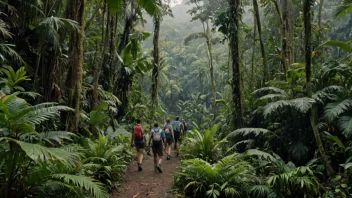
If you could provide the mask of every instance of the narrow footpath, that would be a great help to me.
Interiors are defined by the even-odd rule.
[[[173,184],[173,175],[177,172],[179,172],[180,161],[180,157],[176,157],[173,153],[171,160],[166,160],[166,154],[164,153],[162,165],[162,173],[155,173],[154,170],[153,157],[146,155],[144,155],[143,165],[142,163],[143,171],[137,171],[137,161],[135,160],[131,163],[126,173],[125,177],[125,181],[121,188],[120,187],[120,192],[115,191],[113,194],[113,198],[142,198],[146,197],[159,198],[177,198],[177,196],[173,194],[168,193]]]

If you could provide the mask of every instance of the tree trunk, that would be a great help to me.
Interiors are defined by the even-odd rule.
[[[70,0],[68,5],[68,9],[69,18],[78,22],[80,26],[79,31],[72,33],[70,43],[70,65],[71,65],[69,77],[72,79],[68,79],[68,87],[70,91],[69,94],[69,105],[75,110],[73,118],[69,118],[69,129],[74,132],[78,132],[78,128],[80,116],[80,101],[82,86],[83,62],[83,46],[84,28],[84,24],[85,0]]]
[[[231,48],[232,70],[233,68],[232,77],[232,87],[233,101],[235,108],[233,112],[234,119],[235,123],[234,123],[237,128],[241,128],[242,127],[244,122],[243,119],[242,98],[241,93],[241,75],[240,71],[239,48],[239,25],[240,15],[239,10],[240,4],[239,0],[229,0],[230,10],[231,10],[230,31],[230,38],[229,47]]]
[[[305,61],[306,65],[305,68],[306,72],[307,90],[307,96],[311,98],[312,96],[312,88],[311,73],[312,75],[311,66],[311,52],[312,54],[311,45],[311,12],[310,1],[312,0],[305,0],[304,5],[304,21],[305,43]],[[327,157],[322,143],[317,125],[317,114],[315,105],[314,105],[311,110],[310,115],[310,121],[315,138],[318,149],[326,168],[327,174],[329,177],[335,174],[335,172],[332,168]]]
[[[282,37],[282,50],[283,66],[285,77],[289,67],[294,61],[294,43],[293,45],[294,39],[293,18],[292,11],[293,7],[292,2],[292,0],[286,0],[282,1],[282,33],[281,31]]]
[[[261,51],[263,64],[263,71],[264,75],[263,84],[269,79],[268,76],[267,65],[267,61],[266,57],[265,48],[262,36],[261,24],[259,11],[258,4],[257,0],[253,0],[253,5],[255,13],[255,19],[257,23],[257,26],[259,38]]]
[[[155,117],[155,112],[156,108],[158,105],[158,88],[159,68],[160,61],[159,52],[159,38],[160,30],[161,16],[155,16],[154,19],[154,28],[153,47],[153,60],[152,79],[152,103],[153,105],[152,112],[153,120]]]
[[[216,115],[216,84],[214,74],[213,58],[212,51],[212,44],[211,42],[212,38],[211,33],[209,27],[209,23],[207,20],[206,22],[202,21],[203,31],[206,35],[207,53],[209,67],[211,82],[213,98],[212,102],[213,110],[213,118],[215,121]],[[205,26],[206,24],[206,28]]]
[[[256,20],[254,21],[253,36],[253,42],[252,51],[251,64],[251,68],[250,85],[250,90],[253,91],[254,91],[254,85],[253,87],[254,79],[254,63],[255,51],[256,35],[257,30],[256,29]],[[254,17],[255,19],[255,14]]]
[[[128,93],[132,84],[132,76],[126,72],[125,67],[120,61],[117,61],[117,65],[116,70],[114,73],[118,73],[118,76],[116,81],[116,79],[115,75],[111,81],[115,82],[117,81],[117,87],[116,85],[114,89],[113,87],[114,92],[114,96],[115,94],[119,99],[121,101],[121,105],[118,106],[118,111],[117,118],[121,118],[125,116],[127,112],[128,102]],[[138,19],[137,18],[135,14],[134,7],[135,7],[132,0],[131,5],[132,9],[134,12],[130,16],[126,16],[123,34],[121,39],[117,50],[119,55],[121,55],[123,51],[129,42],[130,38],[130,34],[131,34],[134,21]]]

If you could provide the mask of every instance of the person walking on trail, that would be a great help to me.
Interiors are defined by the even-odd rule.
[[[136,124],[133,128],[132,139],[131,145],[133,146],[133,141],[136,148],[137,153],[138,171],[142,171],[143,151],[144,147],[145,149],[144,131],[143,127],[141,124],[141,120],[139,119],[137,119],[137,123]]]
[[[149,146],[150,146],[152,141],[153,145],[152,143],[152,149],[154,156],[154,163],[155,169],[153,169],[157,172],[162,173],[161,167],[163,152],[163,141],[166,146],[166,139],[164,131],[160,128],[159,129],[159,125],[156,121],[154,124],[154,128],[151,131],[150,137],[149,140]]]
[[[174,134],[174,138],[176,153],[177,156],[179,156],[180,144],[180,143],[182,136],[183,126],[181,122],[179,121],[179,117],[176,117],[176,121],[173,121],[171,124],[173,128]]]
[[[164,127],[165,137],[166,135],[166,146],[165,150],[167,154],[167,160],[170,160],[171,149],[172,143],[174,139],[174,132],[173,127],[172,127],[170,118],[167,118],[166,123]]]
[[[187,124],[184,119],[182,119],[183,131],[183,136],[186,136],[187,128]]]

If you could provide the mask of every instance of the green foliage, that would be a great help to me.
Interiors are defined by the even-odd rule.
[[[243,160],[241,155],[237,154],[233,154],[225,157],[213,164],[211,164],[201,159],[191,159],[182,161],[181,172],[175,176],[175,184],[183,189],[186,194],[195,197],[245,197],[248,193],[252,184],[256,182],[255,172],[253,167],[247,162]]]
[[[193,129],[193,131],[189,132],[189,137],[187,137],[185,141],[187,146],[183,147],[182,148],[182,152],[185,154],[186,158],[199,158],[211,163],[215,162],[220,158],[221,158],[223,152],[222,151],[223,148],[225,143],[227,142],[226,138],[224,139],[218,139],[217,134],[218,136],[217,130],[218,132],[218,125],[214,125],[211,129],[206,130],[203,132],[198,131],[197,129]]]

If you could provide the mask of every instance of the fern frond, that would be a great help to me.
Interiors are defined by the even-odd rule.
[[[54,174],[50,177],[54,180],[56,179],[72,185],[77,186],[85,190],[94,197],[97,198],[106,198],[110,197],[108,193],[106,191],[101,183],[96,182],[90,178],[85,176],[81,176],[65,174]]]
[[[0,138],[0,142],[3,141],[10,141],[15,143],[19,145],[23,151],[30,158],[35,162],[53,160],[59,160],[59,161],[73,165],[78,161],[78,157],[77,154],[68,152],[62,149],[56,148],[51,148],[39,145],[40,144],[34,144],[16,140],[11,138]]]

